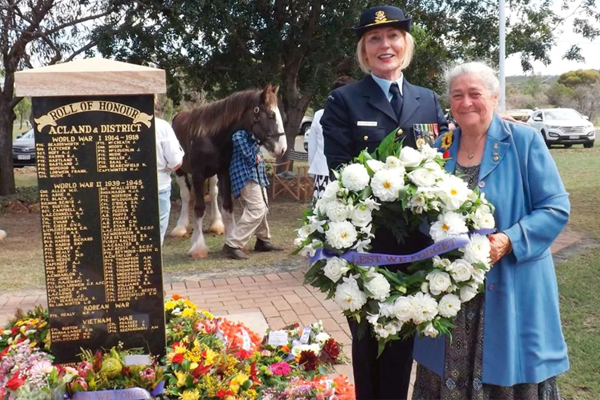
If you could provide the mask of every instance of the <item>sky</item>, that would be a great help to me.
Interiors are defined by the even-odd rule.
[[[588,40],[577,34],[573,33],[572,20],[572,16],[560,27],[556,37],[556,45],[551,49],[550,54],[551,63],[547,66],[540,62],[533,62],[534,74],[549,75],[558,75],[572,70],[583,69],[600,69],[600,37],[594,41]],[[524,74],[520,64],[520,59],[519,54],[508,56],[505,63],[506,73],[507,76]],[[573,44],[578,44],[581,49],[581,54],[585,57],[585,62],[576,62],[562,59],[562,57]],[[555,1],[553,8],[556,13],[561,14],[559,1]]]

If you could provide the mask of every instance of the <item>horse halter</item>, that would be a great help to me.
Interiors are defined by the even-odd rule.
[[[261,146],[267,141],[278,138],[285,135],[285,133],[277,133],[273,134],[269,133],[267,134],[266,138],[262,139],[258,138],[252,131],[252,135],[256,140],[260,146]],[[254,109],[254,121],[256,124],[259,120],[260,107],[256,106]]]

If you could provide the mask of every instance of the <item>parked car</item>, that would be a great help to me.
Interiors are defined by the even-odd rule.
[[[21,167],[31,165],[35,165],[36,161],[35,144],[34,133],[33,129],[31,129],[15,139],[13,142],[12,150],[13,154],[13,163],[15,167]]]
[[[310,129],[313,120],[313,116],[309,116],[305,115],[302,120],[300,126],[299,134],[306,135]]]
[[[555,144],[562,144],[566,147],[570,147],[574,144],[582,144],[587,148],[593,147],[595,139],[595,129],[593,124],[589,121],[587,117],[583,116],[573,109],[567,108],[557,108],[555,109],[539,109],[535,111],[527,121],[529,125],[539,130],[542,134],[546,143],[549,148]]]
[[[509,110],[505,113],[513,118],[518,121],[525,122],[529,121],[528,120],[534,112],[534,110],[528,109],[511,109],[513,110]]]

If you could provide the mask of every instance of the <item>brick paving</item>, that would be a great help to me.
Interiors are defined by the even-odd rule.
[[[346,321],[338,305],[331,300],[326,300],[325,295],[317,290],[302,284],[304,269],[295,271],[221,278],[217,279],[188,278],[182,281],[165,284],[165,295],[179,294],[188,298],[200,307],[219,315],[240,314],[254,312],[261,312],[271,328],[276,329],[290,323],[299,322],[306,325],[321,319],[325,328],[334,338],[345,346],[346,354],[350,356],[351,337]],[[31,290],[0,295],[0,324],[4,324],[13,315],[17,308],[30,309],[37,304],[46,305],[47,301],[45,291]],[[557,239],[552,247],[552,252],[555,253],[581,240],[581,235],[567,229]],[[338,372],[352,377],[351,365],[337,367]]]

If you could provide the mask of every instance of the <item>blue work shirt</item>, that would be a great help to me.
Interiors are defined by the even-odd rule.
[[[255,138],[245,130],[239,130],[234,133],[232,137],[233,145],[233,152],[229,170],[233,197],[238,199],[243,188],[250,179],[264,187],[268,186],[268,182],[265,171],[265,164],[261,149]],[[261,154],[261,162],[257,166],[257,155]]]

